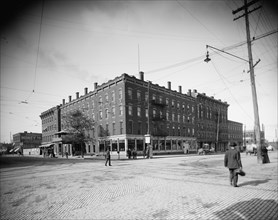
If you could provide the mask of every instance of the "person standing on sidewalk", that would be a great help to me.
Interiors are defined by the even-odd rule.
[[[232,143],[231,145],[230,143],[230,149],[225,153],[224,162],[224,166],[228,168],[229,170],[230,176],[229,174],[230,185],[233,185],[234,187],[238,187],[237,183],[238,181],[238,173],[235,171],[238,169],[242,169],[242,165],[239,151],[235,149],[236,145],[236,143]]]
[[[107,161],[109,164],[109,166],[113,166],[111,164],[111,159],[110,150],[108,146],[107,148],[105,157],[106,157],[105,167],[106,165],[107,167]]]

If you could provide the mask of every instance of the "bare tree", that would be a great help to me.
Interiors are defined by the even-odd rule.
[[[85,143],[87,143],[90,141],[95,141],[94,138],[90,134],[93,129],[95,124],[94,120],[90,119],[90,118],[83,114],[83,112],[79,110],[75,110],[75,111],[70,112],[62,117],[62,122],[63,128],[69,133],[63,137],[63,140],[68,143],[77,144],[81,145],[81,153],[82,157],[84,156],[85,148]]]

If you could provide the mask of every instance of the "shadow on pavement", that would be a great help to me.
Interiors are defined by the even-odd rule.
[[[257,186],[264,183],[266,183],[271,179],[267,179],[263,180],[258,180],[248,181],[237,185],[242,186],[249,185],[253,186]]]
[[[265,219],[263,220],[277,219],[278,215],[278,205],[276,201],[274,200],[273,200],[252,199],[247,201],[237,203],[225,209],[218,211],[214,213],[220,219],[226,220],[229,219],[233,220],[235,219],[239,220],[248,219]]]

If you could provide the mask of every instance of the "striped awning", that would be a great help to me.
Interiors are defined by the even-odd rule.
[[[50,147],[55,144],[51,143],[49,144],[41,145],[38,147],[43,148],[41,147],[45,148]]]

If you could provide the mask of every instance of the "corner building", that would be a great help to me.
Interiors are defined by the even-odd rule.
[[[145,134],[150,134],[154,154],[186,153],[195,152],[204,144],[208,143],[212,146],[219,146],[224,148],[228,144],[227,113],[228,104],[199,93],[189,90],[186,94],[182,93],[182,88],[180,85],[177,92],[171,89],[171,82],[168,82],[167,88],[144,80],[144,73],[140,72],[140,78],[124,74],[101,85],[94,83],[94,90],[89,92],[87,88],[84,89],[84,95],[80,96],[78,91],[74,100],[70,95],[67,104],[64,98],[61,105],[48,110],[41,114],[41,119],[51,117],[55,114],[53,121],[45,120],[48,124],[43,124],[43,128],[48,126],[52,123],[57,124],[50,127],[52,131],[43,130],[43,139],[48,138],[43,144],[49,144],[49,136],[53,138],[51,144],[55,144],[54,150],[56,154],[63,155],[66,151],[74,155],[80,152],[79,146],[73,146],[69,143],[63,143],[62,138],[54,134],[64,129],[62,120],[64,115],[77,109],[83,111],[84,114],[95,121],[94,129],[90,131],[90,135],[96,141],[86,143],[86,153],[102,153],[109,145],[114,156],[125,157],[127,149],[135,149],[139,155],[142,154],[146,146],[145,139]]]

